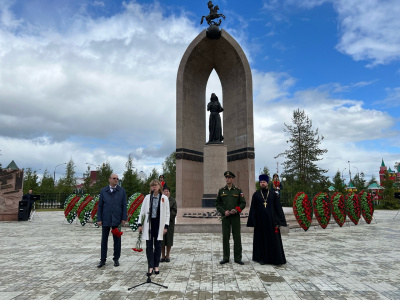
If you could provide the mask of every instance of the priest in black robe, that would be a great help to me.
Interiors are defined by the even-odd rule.
[[[252,260],[263,265],[267,264],[279,265],[287,263],[286,262],[279,226],[288,226],[278,197],[276,193],[270,191],[268,187],[268,175],[259,175],[260,189],[253,194],[247,225],[247,227],[254,227],[253,244],[253,255]]]

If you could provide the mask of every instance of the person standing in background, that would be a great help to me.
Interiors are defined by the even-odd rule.
[[[118,185],[118,176],[115,174],[111,174],[109,178],[109,186],[103,188],[100,193],[97,216],[97,224],[102,227],[101,252],[101,257],[100,262],[97,267],[100,268],[105,265],[107,257],[108,239],[111,228],[114,229],[124,225],[127,219],[127,198],[125,189],[119,186]],[[119,260],[121,253],[121,236],[117,236],[113,234],[114,248],[113,258],[115,267],[119,267]]]
[[[170,210],[170,220],[167,233],[164,235],[162,243],[162,255],[161,262],[170,262],[170,255],[171,247],[173,246],[174,228],[175,224],[175,220],[177,213],[177,205],[176,200],[172,197],[170,195],[170,191],[169,187],[165,186],[164,187],[163,194],[167,196],[169,200]]]

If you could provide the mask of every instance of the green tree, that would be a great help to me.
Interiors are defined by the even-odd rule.
[[[53,193],[55,192],[54,185],[54,179],[47,169],[45,169],[40,185],[39,190],[40,193]]]
[[[357,192],[361,192],[361,191],[366,189],[366,183],[365,176],[363,172],[362,171],[359,175],[358,173],[354,176],[353,181],[353,183],[355,186],[357,190]]]
[[[65,176],[60,178],[58,182],[56,190],[58,191],[56,192],[67,194],[71,194],[74,190],[77,184],[77,180],[75,174],[76,174],[75,169],[75,165],[72,158],[71,158],[68,163],[67,163],[65,172]]]
[[[125,165],[126,166],[126,170],[123,174],[122,185],[126,191],[127,195],[127,197],[129,197],[136,192],[137,192],[141,191],[142,187],[142,183],[139,178],[136,169],[134,168],[133,161],[131,154],[129,154],[128,159],[128,160]]]
[[[340,171],[337,171],[337,172],[333,178],[333,186],[335,189],[335,191],[342,193],[344,196],[346,192],[345,188],[344,183],[341,177]]]
[[[37,171],[31,171],[33,170],[29,167],[25,170],[24,174],[23,193],[23,194],[27,194],[29,190],[32,190],[34,194],[38,192],[39,190],[38,176],[36,172]]]
[[[88,164],[86,172],[83,175],[83,180],[84,178],[83,185],[83,192],[86,193],[87,193],[92,195],[94,191],[94,187],[93,186],[94,184],[94,180],[91,175],[91,170],[89,165]]]
[[[383,193],[382,208],[389,209],[398,209],[400,205],[398,204],[398,200],[394,197],[395,191],[395,183],[394,181],[390,179],[389,173],[386,170],[384,177],[384,181],[383,179],[382,185],[384,188]]]
[[[368,186],[374,183],[378,184],[379,186],[379,184],[375,176],[373,174],[372,177],[368,183]]]
[[[154,167],[144,183],[142,187],[142,189],[141,193],[145,195],[148,194],[149,194],[150,188],[150,183],[153,179],[157,179],[158,181],[159,175],[156,169]]]
[[[289,125],[285,124],[284,132],[290,134],[290,139],[286,142],[290,143],[290,148],[284,152],[277,155],[275,158],[282,156],[286,158],[284,164],[284,173],[288,176],[293,176],[295,182],[293,184],[297,187],[306,192],[310,193],[314,193],[314,187],[328,181],[327,176],[323,175],[328,171],[318,167],[316,164],[317,161],[322,160],[321,156],[328,151],[325,149],[320,149],[319,146],[324,138],[318,134],[318,128],[314,131],[312,128],[312,122],[304,112],[298,109],[293,112],[292,121],[294,125]]]
[[[97,174],[97,179],[93,190],[95,194],[99,194],[101,189],[109,185],[109,178],[113,172],[113,170],[111,167],[109,162],[106,162],[102,164]]]
[[[170,192],[172,197],[176,197],[176,152],[172,152],[169,156],[167,156],[163,164],[162,163],[163,170],[163,174],[168,187],[170,188]]]

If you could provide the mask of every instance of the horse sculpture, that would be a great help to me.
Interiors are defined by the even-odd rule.
[[[202,16],[200,24],[202,24],[205,18],[209,26],[214,25],[218,26],[221,24],[221,20],[220,18],[219,22],[212,21],[214,20],[221,17],[224,19],[226,18],[223,14],[219,14],[218,12],[219,8],[217,4],[215,7],[212,3],[212,1],[208,1],[208,6],[210,10],[210,14],[206,16]]]

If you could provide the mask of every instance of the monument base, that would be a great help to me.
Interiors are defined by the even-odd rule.
[[[219,189],[225,185],[224,172],[227,171],[227,146],[222,143],[207,143],[204,147],[204,170],[203,168],[204,176],[204,190],[202,200],[202,207],[215,207],[215,202],[217,195]]]
[[[204,194],[202,200],[202,207],[205,208],[215,208],[215,202],[217,195],[218,194]]]

